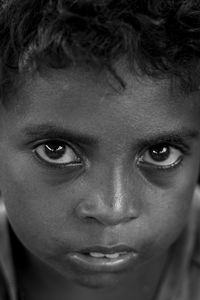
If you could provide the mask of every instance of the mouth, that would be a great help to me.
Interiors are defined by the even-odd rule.
[[[79,270],[83,271],[96,272],[106,272],[104,273],[119,272],[125,270],[137,260],[138,254],[135,250],[126,246],[120,245],[118,246],[110,247],[106,247],[98,246],[86,248],[76,252],[68,253],[68,257],[71,263],[76,266]]]

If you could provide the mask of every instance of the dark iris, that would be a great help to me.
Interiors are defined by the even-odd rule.
[[[170,154],[170,148],[167,146],[162,144],[160,145],[152,146],[149,150],[149,154],[151,158],[155,161],[160,162],[167,160]]]
[[[61,143],[51,142],[53,143],[49,143],[45,145],[45,153],[50,159],[54,159],[55,160],[61,158],[65,153],[66,149],[65,145],[61,145]]]

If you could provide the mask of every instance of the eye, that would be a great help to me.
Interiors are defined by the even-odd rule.
[[[34,151],[39,158],[44,161],[51,164],[58,165],[71,165],[78,164],[82,163],[80,158],[70,146],[63,142],[59,141],[50,141],[35,147]]]
[[[148,164],[156,167],[163,168],[169,168],[174,166],[178,164],[181,160],[183,156],[183,155],[182,151],[176,148],[169,145],[163,144],[159,144],[150,147],[140,156],[139,161],[139,162]]]

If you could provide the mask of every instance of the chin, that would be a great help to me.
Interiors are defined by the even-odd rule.
[[[122,277],[118,274],[101,274],[89,275],[83,274],[80,277],[75,279],[75,281],[78,285],[91,289],[102,290],[106,289],[106,290],[115,288],[120,281],[120,278],[118,277]],[[121,279],[122,281],[122,278]]]

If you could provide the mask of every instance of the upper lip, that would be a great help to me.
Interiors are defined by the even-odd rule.
[[[95,246],[93,246],[81,249],[79,252],[84,253],[89,253],[93,252],[107,254],[112,254],[122,252],[135,252],[134,249],[126,245],[121,245],[109,246],[109,247],[97,245]]]

